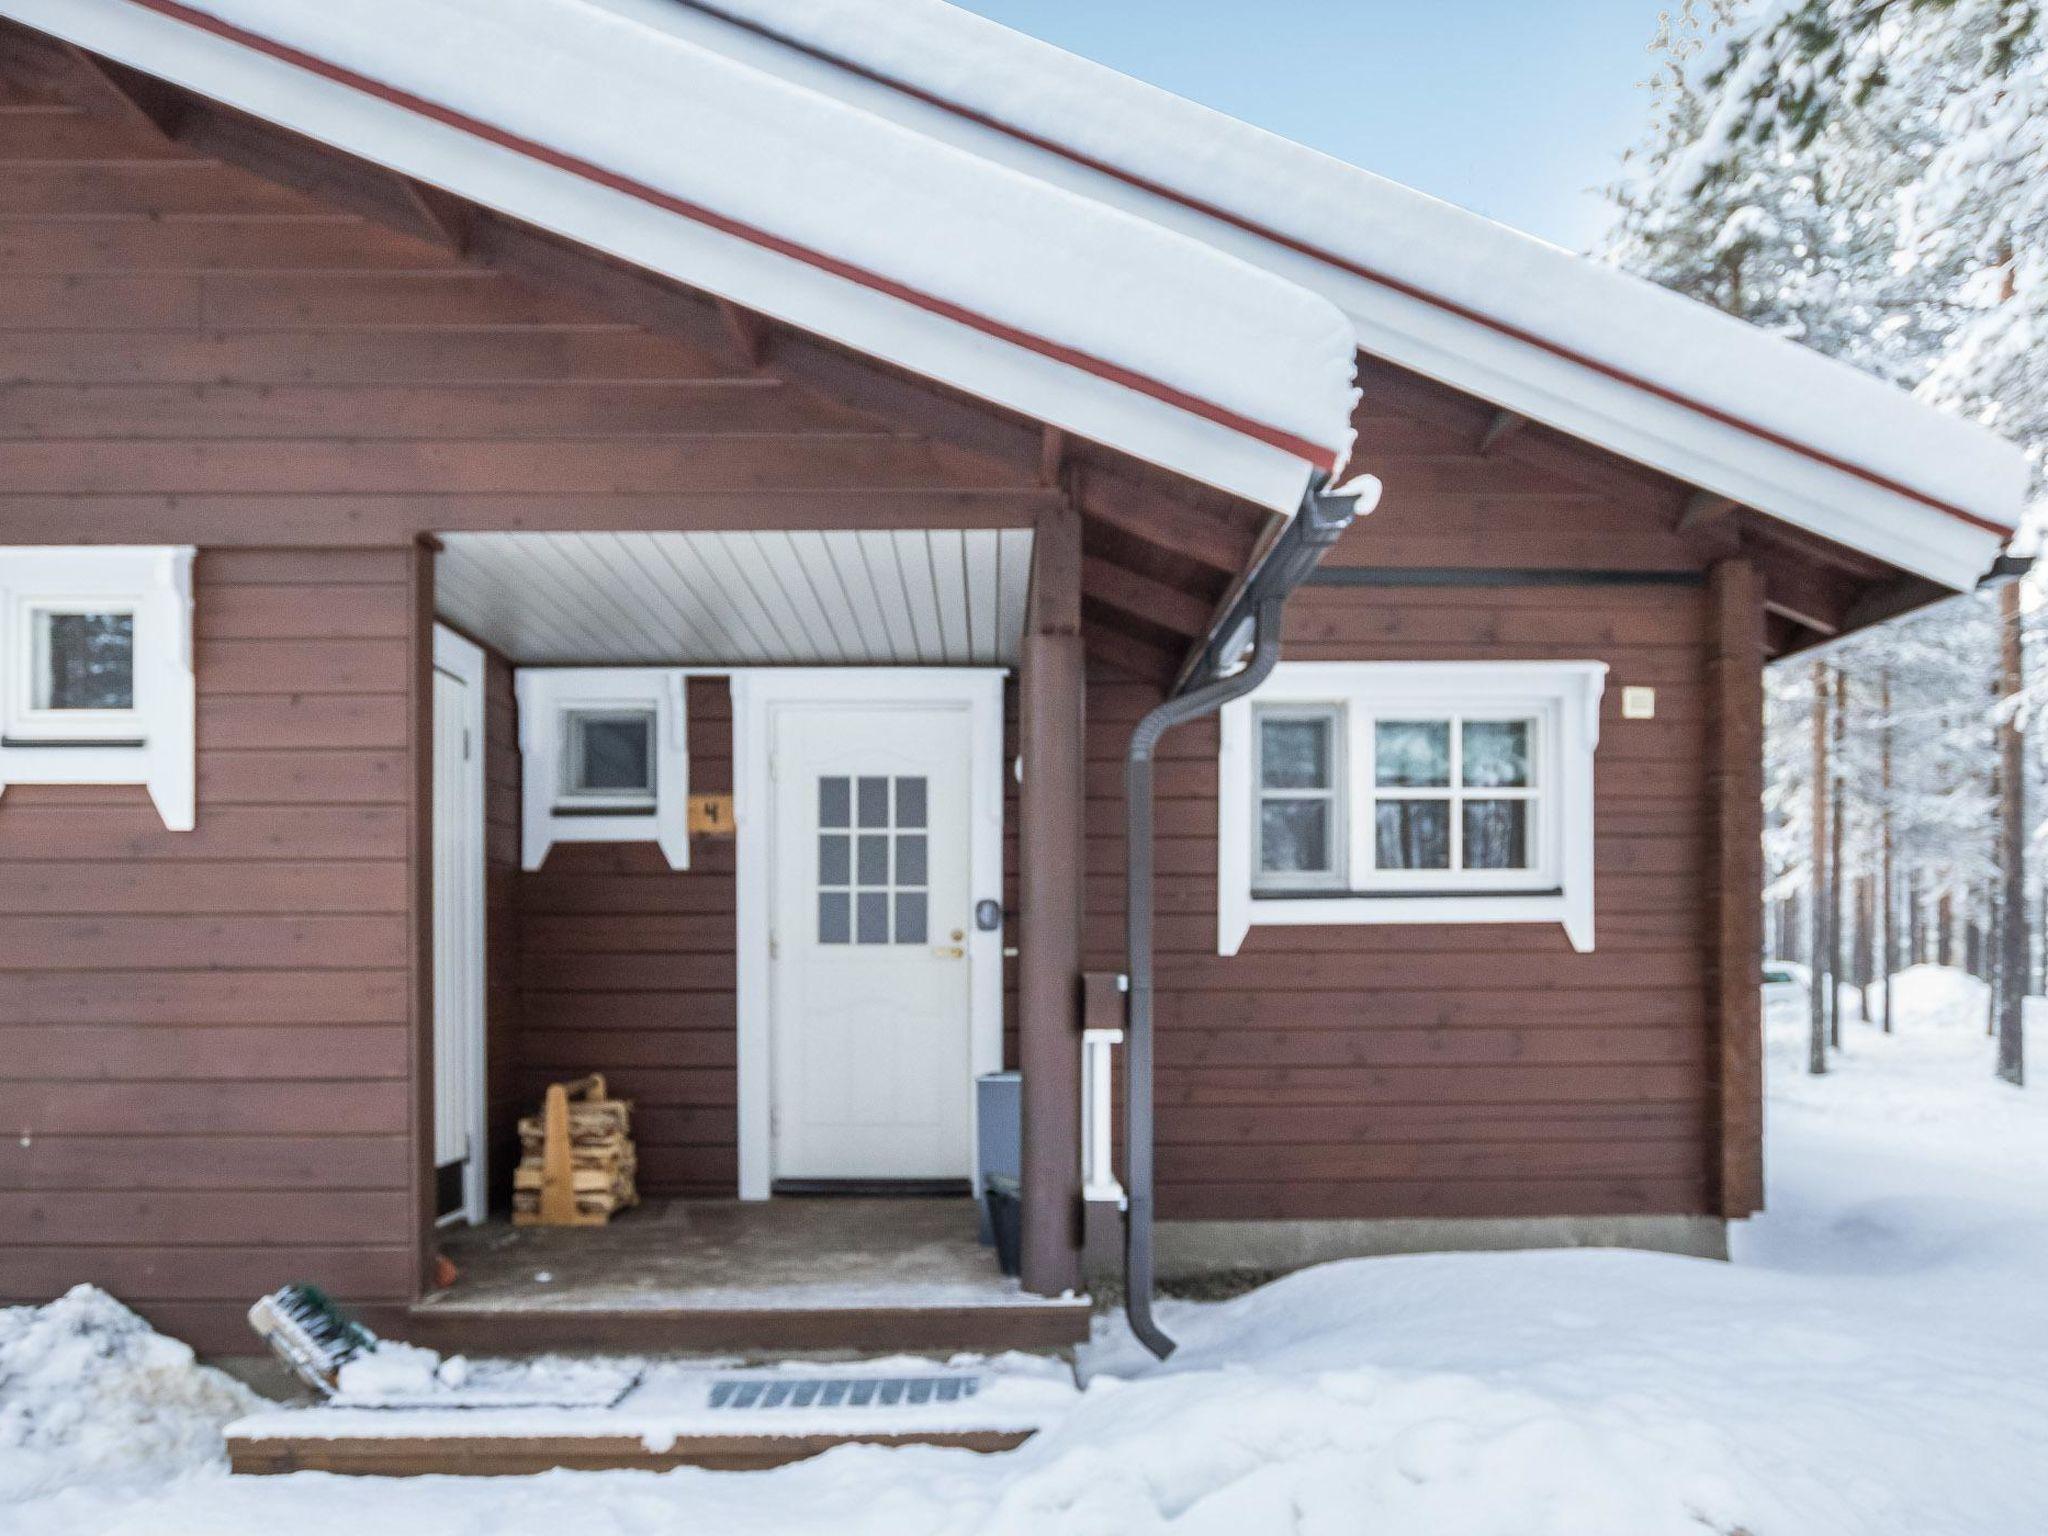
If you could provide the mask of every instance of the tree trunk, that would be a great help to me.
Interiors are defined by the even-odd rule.
[[[1898,909],[1894,861],[1895,851],[1892,700],[1889,670],[1881,674],[1880,689],[1881,726],[1880,730],[1881,808],[1879,901],[1883,914],[1881,963],[1882,987],[1882,1030],[1889,1035],[1893,1026],[1893,977],[1898,968],[1897,919]]]
[[[1845,974],[1844,955],[1844,817],[1845,788],[1843,766],[1848,690],[1847,675],[1837,668],[1834,675],[1834,693],[1832,726],[1829,891],[1830,902],[1828,967],[1830,982],[1830,1041],[1837,1050],[1841,1047]]]
[[[2000,869],[2004,915],[1999,970],[1997,1076],[2017,1086],[2024,1083],[2023,1021],[2025,982],[2026,809],[2025,737],[2018,708],[2026,685],[2019,582],[2008,582],[2000,594],[2001,636],[2001,695],[2004,705],[1998,727],[2001,790],[1999,800]]]
[[[1824,964],[1827,951],[1826,930],[1828,864],[1827,819],[1828,803],[1828,685],[1825,665],[1816,661],[1812,666],[1812,721],[1810,891],[1811,947],[1809,1001],[1810,1016],[1809,1073],[1822,1076],[1827,1070],[1827,1027]]]

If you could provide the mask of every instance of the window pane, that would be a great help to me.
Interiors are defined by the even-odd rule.
[[[907,776],[896,778],[896,825],[900,828],[924,828],[926,823],[927,779],[922,776]]]
[[[1450,781],[1450,727],[1448,721],[1380,721],[1375,727],[1376,784],[1382,787],[1447,787]]]
[[[896,884],[903,886],[923,886],[927,881],[927,852],[926,839],[922,834],[910,835],[899,835],[896,840]]]
[[[1530,721],[1466,721],[1462,733],[1463,783],[1470,787],[1527,787],[1530,782],[1529,745]]]
[[[1463,860],[1467,869],[1523,869],[1529,867],[1527,848],[1528,802],[1523,800],[1467,800],[1463,807]]]
[[[819,943],[824,944],[846,944],[849,940],[849,896],[843,892],[826,892],[819,895]]]
[[[1376,866],[1388,870],[1419,870],[1449,868],[1449,802],[1437,800],[1383,800],[1376,803]]]
[[[829,886],[844,886],[851,883],[849,876],[850,862],[849,838],[844,835],[821,835],[819,839],[819,884]]]
[[[888,826],[889,817],[889,779],[881,777],[863,777],[858,780],[858,799],[859,825],[864,828]]]
[[[861,945],[889,943],[889,898],[887,892],[860,892],[857,899],[857,940]]]
[[[1326,719],[1266,719],[1261,722],[1261,784],[1267,789],[1321,789],[1330,787],[1330,721]]]
[[[56,613],[42,616],[40,637],[43,654],[38,671],[36,707],[54,710],[126,710],[134,708],[133,615],[104,613]]]
[[[846,776],[833,777],[821,777],[819,781],[819,823],[821,827],[842,828],[850,826],[850,781]]]
[[[864,835],[858,838],[858,883],[865,886],[888,885],[888,837]]]
[[[925,892],[899,892],[895,898],[895,941],[899,944],[921,944],[927,941],[927,905]]]
[[[576,719],[575,789],[607,793],[649,793],[653,787],[652,758],[652,716],[645,714],[625,715],[578,715]]]
[[[1321,800],[1268,799],[1261,803],[1260,867],[1264,873],[1327,873],[1331,871],[1329,802]]]

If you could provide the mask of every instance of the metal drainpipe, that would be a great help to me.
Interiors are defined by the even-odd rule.
[[[1300,509],[1209,637],[1202,665],[1183,688],[1143,717],[1133,732],[1126,761],[1127,833],[1127,966],[1129,978],[1127,1069],[1125,1291],[1127,1318],[1134,1334],[1157,1357],[1164,1360],[1177,1346],[1154,1321],[1153,1019],[1154,753],[1164,734],[1258,688],[1280,660],[1282,614],[1286,599],[1357,516],[1363,496],[1326,496],[1320,476],[1310,487]],[[1242,670],[1219,678],[1247,623],[1252,625],[1252,649]]]

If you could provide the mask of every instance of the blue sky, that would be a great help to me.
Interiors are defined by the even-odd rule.
[[[1577,250],[1596,242],[1609,216],[1598,189],[1616,176],[1620,152],[1638,139],[1646,119],[1647,43],[1663,0],[956,0],[973,11],[1438,196]]]

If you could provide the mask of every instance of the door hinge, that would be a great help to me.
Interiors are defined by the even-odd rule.
[[[469,728],[463,727],[463,761],[471,761],[473,748],[472,741],[472,734]]]
[[[768,943],[769,956],[771,960],[779,958],[779,937],[771,932]]]

